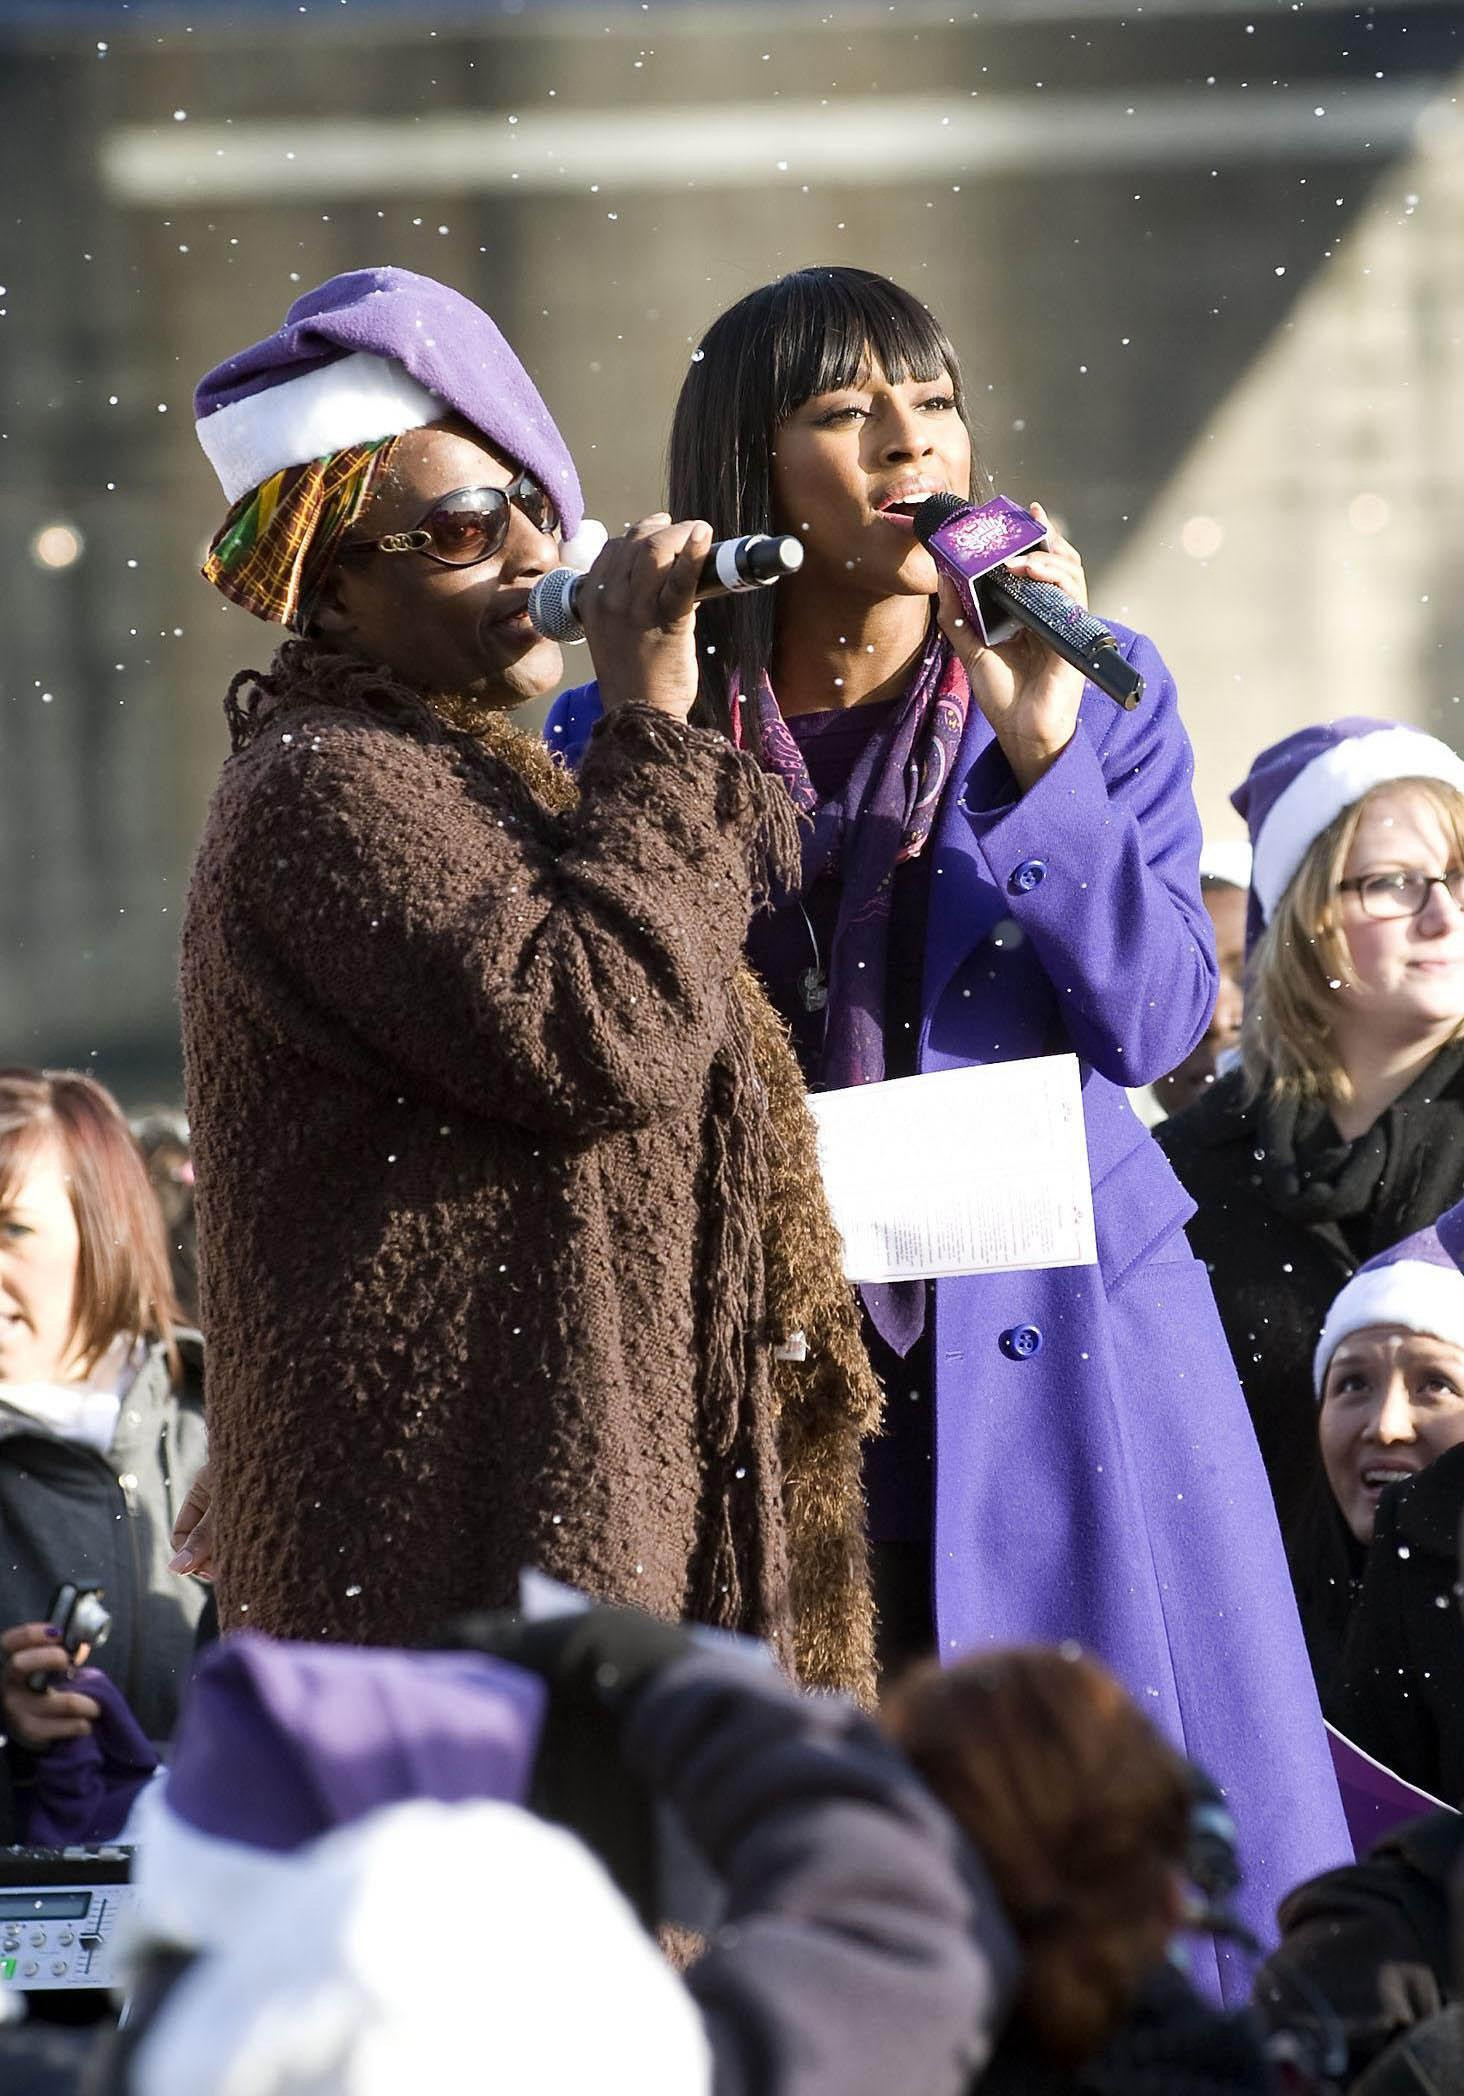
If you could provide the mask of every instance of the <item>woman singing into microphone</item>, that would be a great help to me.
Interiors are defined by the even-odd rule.
[[[1138,711],[1124,712],[1028,636],[983,648],[911,524],[929,493],[983,494],[955,350],[921,302],[880,277],[847,267],[800,271],[752,293],[712,323],[678,399],[670,445],[670,506],[727,536],[758,529],[799,533],[806,560],[778,589],[712,601],[699,611],[700,714],[780,775],[805,820],[803,895],[754,923],[750,953],[793,1033],[810,1085],[826,1088],[1068,1050],[1080,1059],[1099,1252],[1097,1268],[1011,1272],[863,1290],[867,1332],[887,1389],[887,1431],[871,1452],[867,1481],[888,1667],[931,1644],[946,1658],[989,1643],[1077,1641],[1104,1659],[1173,1739],[1214,1773],[1233,1803],[1250,1869],[1248,1917],[1263,1935],[1282,1891],[1348,1847],[1269,1494],[1206,1277],[1183,1236],[1190,1204],[1124,1095],[1179,1063],[1205,1028],[1216,994],[1212,936],[1200,894],[1191,754],[1166,666],[1143,635],[1113,629],[1148,690]],[[1086,598],[1079,554],[1053,531],[1014,569]],[[574,762],[599,708],[593,685],[556,703],[547,738]]]

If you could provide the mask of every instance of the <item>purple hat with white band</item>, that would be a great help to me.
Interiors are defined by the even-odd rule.
[[[1390,1326],[1433,1336],[1464,1351],[1464,1205],[1462,1201],[1433,1223],[1365,1263],[1341,1289],[1330,1306],[1314,1356],[1314,1386],[1319,1399],[1333,1354],[1346,1337],[1371,1326]]]
[[[196,1954],[140,2031],[127,2085],[136,2095],[285,2096],[304,2087],[349,2096],[459,2084],[465,2062],[483,2058],[491,2085],[569,2096],[591,2087],[636,2089],[638,2096],[710,2096],[711,2052],[697,2006],[597,1859],[577,1837],[523,1809],[546,1689],[538,1678],[483,1654],[405,1652],[282,1643],[243,1633],[214,1646],[197,1664],[168,1773],[145,1792],[126,1834],[136,1845],[128,1940],[134,1961],[160,1945]]]
[[[544,1708],[545,1684],[521,1669],[479,1653],[414,1652],[281,1642],[242,1632],[209,1647],[195,1666],[165,1780],[144,1793],[137,1810],[137,1905],[151,1932],[185,1944],[208,1943],[229,1925],[230,1907],[269,1879],[287,1857],[322,1835],[396,1800],[525,1799]]]
[[[208,372],[195,391],[197,434],[231,504],[283,468],[400,434],[457,413],[508,459],[529,471],[554,500],[567,538],[578,530],[584,510],[579,480],[566,445],[525,368],[488,315],[458,291],[413,272],[384,266],[340,274],[294,301],[277,331]]]
[[[1305,728],[1260,753],[1243,783],[1231,796],[1232,804],[1247,822],[1253,847],[1252,894],[1263,924],[1269,921],[1314,840],[1343,812],[1377,786],[1408,778],[1436,779],[1464,793],[1464,760],[1439,739],[1407,725],[1366,717],[1346,717],[1331,723]]]

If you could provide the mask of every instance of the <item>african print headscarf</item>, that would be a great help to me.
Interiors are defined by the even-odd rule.
[[[224,596],[260,617],[302,632],[308,627],[319,591],[336,557],[342,537],[361,512],[397,440],[392,437],[339,450],[315,460],[282,469],[239,498],[210,546],[201,572]]]

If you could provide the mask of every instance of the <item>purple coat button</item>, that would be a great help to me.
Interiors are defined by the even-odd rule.
[[[999,1338],[1000,1349],[1009,1358],[1015,1360],[1026,1360],[1036,1355],[1042,1348],[1043,1336],[1039,1328],[1031,1324],[1022,1324],[1004,1331]]]
[[[1047,872],[1046,863],[1040,859],[1034,858],[1022,861],[1015,867],[1008,880],[1008,891],[1013,894],[1029,894],[1045,879]]]

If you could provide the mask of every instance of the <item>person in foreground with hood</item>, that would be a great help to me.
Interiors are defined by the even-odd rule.
[[[232,740],[193,870],[182,943],[181,996],[189,1118],[195,1144],[201,1296],[218,1367],[210,1390],[211,1472],[183,1524],[180,1569],[214,1556],[223,1629],[409,1644],[456,1607],[508,1604],[528,1563],[596,1595],[756,1634],[811,1683],[869,1692],[872,1644],[859,1486],[859,1440],[879,1406],[822,1191],[796,1064],[740,959],[750,913],[797,864],[796,818],[780,786],[718,735],[686,725],[695,690],[693,586],[711,536],[705,524],[648,517],[599,553],[586,624],[608,707],[576,784],[503,716],[558,681],[561,655],[526,619],[527,593],[582,523],[579,483],[560,435],[522,366],[487,315],[448,287],[396,268],[338,276],[295,302],[278,331],[215,369],[198,388],[198,433],[232,504],[204,572],[230,598],[293,631],[268,670],[236,676],[226,702]],[[210,1542],[189,1531],[212,1492]]]

